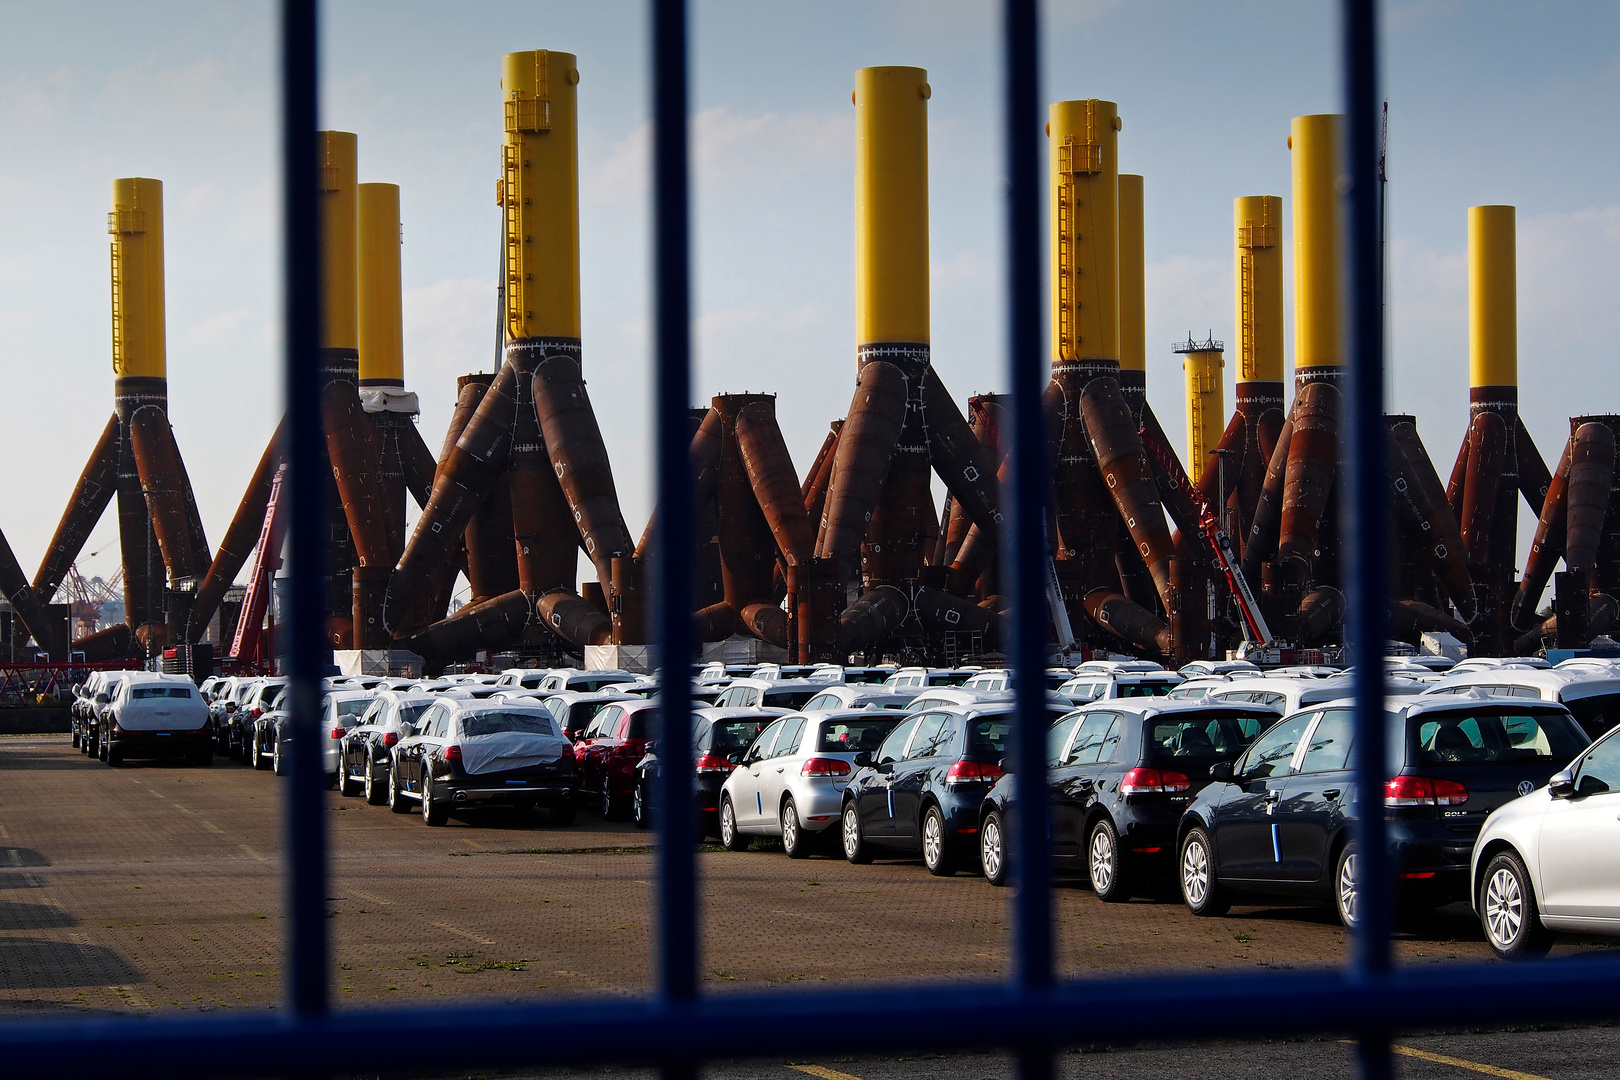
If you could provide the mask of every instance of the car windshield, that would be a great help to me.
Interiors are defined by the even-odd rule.
[[[431,707],[431,702],[417,705],[402,706],[397,713],[401,725],[414,725],[417,720],[425,711]]]
[[[505,732],[519,732],[540,735],[555,735],[550,717],[533,713],[509,712],[484,712],[465,717],[461,724],[464,737],[470,738]]]
[[[991,717],[984,717],[970,720],[967,725],[967,753],[971,755],[993,754],[998,755],[1005,753],[1014,718],[1012,714],[1002,714]]]
[[[645,739],[654,737],[653,732],[659,710],[652,708],[647,708],[639,711],[631,715],[626,738],[631,739]]]
[[[1267,710],[1247,716],[1228,714],[1212,717],[1195,713],[1178,716],[1148,718],[1144,742],[1151,748],[1151,756],[1155,758],[1234,758],[1249,746],[1259,734],[1277,718],[1274,712]]]
[[[817,688],[809,690],[798,689],[794,690],[765,690],[763,704],[768,707],[799,710],[821,691]]]
[[[1167,696],[1177,684],[1172,682],[1155,680],[1138,682],[1121,682],[1116,684],[1116,696],[1122,698]]]
[[[719,720],[711,728],[710,751],[723,757],[739,754],[753,742],[770,721],[770,717]]]
[[[190,689],[182,687],[138,687],[132,688],[131,695],[132,699],[172,698],[186,699],[191,697]]]
[[[359,717],[365,713],[370,704],[368,699],[355,699],[336,703],[336,713],[339,718],[348,717]]]
[[[1620,724],[1620,694],[1597,694],[1592,696],[1564,701],[1565,705],[1588,736],[1594,740]]]
[[[1555,759],[1570,760],[1590,743],[1572,719],[1562,711],[1522,711],[1447,712],[1439,715],[1418,715],[1408,720],[1409,737],[1415,742],[1413,763],[1426,766],[1511,764]]]
[[[898,714],[891,717],[881,717],[854,719],[826,723],[821,726],[814,747],[816,751],[832,753],[875,751],[889,733],[904,717]]]

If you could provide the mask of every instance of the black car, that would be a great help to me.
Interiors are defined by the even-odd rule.
[[[1173,867],[1178,822],[1195,794],[1209,782],[1212,767],[1235,760],[1278,716],[1261,705],[1228,705],[1161,699],[1102,700],[1065,715],[1051,727],[1048,742],[1048,788],[1052,819],[1052,854],[1058,866],[1084,869],[1097,896],[1104,901],[1125,901],[1141,880],[1155,874],[1168,876]],[[990,790],[980,809],[979,836],[981,861],[987,880],[998,886],[1009,881],[1007,842],[1016,777],[1009,773]]]
[[[980,802],[1002,773],[1001,764],[1016,714],[1001,704],[992,708],[936,709],[907,718],[894,728],[875,753],[862,752],[853,759],[857,770],[846,787],[841,812],[841,834],[844,856],[852,863],[869,863],[881,849],[894,853],[921,854],[928,871],[939,876],[951,875],[976,849]]]
[[[730,709],[710,707],[693,709],[693,734],[694,796],[701,837],[718,835],[718,810],[720,790],[745,751],[764,728],[788,711],[782,709],[740,708]],[[636,767],[632,797],[632,818],[639,828],[649,828],[652,824],[652,799],[661,767],[657,740],[653,740]]]
[[[370,805],[382,805],[386,800],[392,757],[392,749],[402,738],[414,733],[414,723],[435,701],[434,696],[384,690],[368,707],[359,724],[346,733],[340,745],[337,788],[344,797],[362,793]]]
[[[1356,920],[1353,712],[1343,700],[1284,717],[1232,765],[1212,768],[1212,780],[1183,816],[1178,838],[1178,875],[1184,900],[1195,915],[1224,914],[1237,892],[1333,901],[1342,923],[1351,928]],[[1474,842],[1487,816],[1501,805],[1544,784],[1591,742],[1568,711],[1557,703],[1474,694],[1468,697],[1393,698],[1387,714],[1389,771],[1384,797],[1391,861],[1400,903],[1409,906],[1435,905],[1469,898],[1468,867]]]
[[[547,806],[555,823],[573,821],[578,796],[572,746],[556,729],[552,716],[536,706],[489,702],[465,698],[446,698],[434,703],[415,723],[415,732],[394,746],[387,802],[394,813],[407,813],[418,807],[427,825],[445,825],[452,809],[502,805],[526,811],[537,805]]]

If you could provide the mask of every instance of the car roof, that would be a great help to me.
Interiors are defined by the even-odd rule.
[[[1511,666],[1503,666],[1448,674],[1437,682],[1429,685],[1425,692],[1439,696],[1437,692],[1453,687],[1481,685],[1514,685],[1557,692],[1576,685],[1592,685],[1593,689],[1620,690],[1620,677],[1609,671],[1588,668],[1542,669]]]

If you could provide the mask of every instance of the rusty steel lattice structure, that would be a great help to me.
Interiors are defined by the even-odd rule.
[[[1346,1034],[1357,1040],[1359,1073],[1378,1080],[1392,1076],[1389,1036],[1398,1029],[1591,1020],[1613,1016],[1620,1003],[1620,968],[1607,959],[1571,964],[1392,966],[1389,942],[1392,901],[1382,814],[1367,814],[1358,824],[1360,921],[1346,965],[1338,970],[1202,977],[1159,975],[1066,982],[1056,979],[1044,799],[1020,800],[1015,841],[1014,973],[1005,983],[814,993],[699,995],[691,770],[661,770],[657,984],[645,999],[334,1011],[329,990],[328,875],[317,726],[324,638],[325,441],[321,430],[316,155],[316,12],[313,0],[283,0],[282,63],[287,382],[291,560],[290,648],[293,778],[286,799],[287,1008],[273,1014],[12,1021],[0,1026],[0,1054],[17,1075],[157,1077],[171,1075],[178,1059],[191,1075],[272,1075],[621,1063],[659,1066],[666,1077],[692,1077],[707,1059],[972,1049],[1009,1051],[1025,1078],[1051,1077],[1054,1048],[1074,1043],[1160,1039],[1171,1015],[1180,1039],[1238,1039],[1312,1032]],[[1041,409],[1038,42],[1034,0],[1004,3],[1011,470],[1007,473],[1004,587],[1010,598],[1019,715],[1015,757],[1023,792],[1045,791],[1043,551],[1046,460]],[[689,747],[695,513],[689,458],[690,333],[686,12],[682,0],[654,0],[652,14],[655,321],[659,522],[650,548],[654,635],[667,659],[662,701],[665,746]],[[1344,262],[1349,300],[1342,394],[1343,495],[1353,506],[1343,547],[1352,644],[1361,656],[1378,657],[1386,634],[1388,428],[1381,409],[1383,353],[1377,183],[1378,120],[1376,6],[1371,0],[1345,0],[1343,30],[1346,165]],[[1387,754],[1381,665],[1368,662],[1355,675],[1357,782],[1362,806],[1381,806]],[[1597,477],[1574,478],[1576,455],[1601,458],[1602,435],[1576,428],[1566,485],[1588,487]],[[1588,543],[1572,507],[1564,527],[1567,543]],[[612,1030],[612,1039],[579,1037]]]

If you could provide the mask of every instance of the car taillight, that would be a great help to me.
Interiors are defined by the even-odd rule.
[[[1403,775],[1391,779],[1386,783],[1385,804],[1389,807],[1447,806],[1461,805],[1469,799],[1469,792],[1462,783],[1453,780]]]
[[[458,761],[462,759],[462,748],[458,745],[450,745],[444,749],[442,757],[446,760],[454,760]]]
[[[968,760],[959,760],[949,767],[946,777],[946,784],[974,782],[992,782],[1003,774],[999,765],[982,763]]]
[[[1120,793],[1126,795],[1152,793],[1180,793],[1190,791],[1192,781],[1184,774],[1172,771],[1138,767],[1128,771],[1121,780],[1119,786]]]
[[[251,711],[251,713],[254,718],[258,718],[261,714],[262,710],[256,706]]]
[[[812,757],[808,759],[802,764],[800,772],[802,776],[814,776],[849,775],[851,771],[850,763],[841,759]]]
[[[238,707],[236,703],[232,702],[226,702],[225,708],[227,712],[234,712]]]
[[[334,740],[341,740],[346,733],[346,730],[340,727],[334,727],[330,733],[330,738]]]
[[[727,758],[711,753],[705,752],[698,757],[694,764],[695,772],[699,774],[709,774],[730,773],[733,767]]]
[[[382,745],[386,747],[396,745],[399,741],[400,737],[398,731],[388,731],[383,734],[382,739]]]
[[[640,757],[644,755],[644,749],[636,744],[626,742],[614,747],[611,753],[612,756],[621,757]]]

